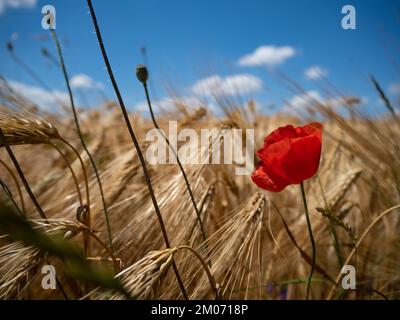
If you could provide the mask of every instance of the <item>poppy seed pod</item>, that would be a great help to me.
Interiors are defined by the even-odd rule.
[[[148,78],[148,71],[145,65],[144,65],[141,64],[136,67],[136,75],[139,81],[143,83],[147,83],[146,82]]]

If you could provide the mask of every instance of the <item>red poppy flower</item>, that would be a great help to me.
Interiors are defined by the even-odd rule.
[[[282,190],[287,186],[291,184],[297,184],[315,175],[318,169],[320,160],[322,139],[322,124],[318,123],[313,123],[300,127],[294,127],[290,125],[278,128],[265,138],[263,148],[257,151],[257,156],[261,159],[251,177],[254,183],[261,188],[274,192],[278,192]]]

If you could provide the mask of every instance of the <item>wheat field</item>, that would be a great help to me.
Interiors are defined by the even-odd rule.
[[[11,80],[0,77],[0,299],[61,299],[104,300],[109,299],[206,300],[297,300],[301,299],[338,300],[400,299],[400,122],[399,103],[390,100],[378,81],[371,75],[370,84],[378,100],[375,115],[363,109],[362,97],[347,96],[326,78],[321,89],[334,94],[330,99],[318,99],[283,72],[276,71],[275,78],[293,93],[308,98],[301,108],[290,106],[264,114],[253,99],[214,94],[214,104],[187,101],[174,92],[169,108],[153,107],[147,86],[149,74],[145,65],[138,65],[136,75],[143,87],[148,109],[146,114],[127,109],[113,73],[92,3],[88,0],[88,5],[102,59],[116,97],[92,108],[79,104],[71,85],[62,48],[53,24],[49,29],[49,39],[54,40],[56,54],[46,50],[41,53],[56,66],[68,92],[68,101],[56,99],[57,107],[49,110],[28,99],[24,92],[11,84]],[[241,129],[241,144],[235,144],[244,155],[249,148],[245,130],[254,130],[251,168],[260,162],[255,152],[263,146],[264,138],[282,125],[302,126],[313,121],[323,124],[322,150],[317,174],[299,184],[291,184],[278,193],[257,188],[250,174],[238,175],[236,170],[244,166],[236,161],[218,164],[211,161],[214,155],[225,152],[228,142],[218,137],[220,144],[210,143],[199,147],[196,140],[181,141],[169,132],[170,121],[176,121],[178,131],[190,129],[199,137],[205,128],[221,134],[229,129]],[[165,164],[154,164],[146,157],[152,145],[147,136],[150,130],[162,130],[166,133],[162,138],[169,154],[175,161]],[[21,59],[10,39],[6,47],[13,61],[42,86],[45,82]],[[206,152],[209,161],[193,164],[181,163],[177,155],[183,150],[195,150],[191,157],[202,158]],[[178,139],[177,145],[172,147],[171,139]]]
[[[271,193],[257,188],[248,176],[235,176],[235,164],[183,165],[204,227],[205,242],[181,172],[177,164],[147,165],[149,173],[171,248],[166,248],[163,234],[148,191],[143,170],[121,115],[118,104],[112,101],[91,110],[78,108],[78,115],[84,141],[94,160],[102,185],[112,237],[112,253],[108,244],[109,235],[101,196],[93,167],[76,133],[72,114],[43,112],[8,86],[6,80],[1,82],[0,126],[46,218],[42,217],[31,200],[5,148],[4,143],[0,144],[2,202],[15,205],[21,215],[28,218],[34,229],[50,236],[60,234],[82,252],[86,262],[95,268],[101,265],[112,270],[130,297],[138,299],[183,299],[184,295],[172,266],[176,266],[188,299],[304,299],[307,279],[311,263],[311,246],[298,185],[293,185],[278,193]],[[295,126],[317,118],[324,126],[321,162],[318,174],[305,182],[306,192],[316,246],[316,264],[311,286],[311,299],[398,299],[400,295],[399,217],[400,127],[396,113],[368,119],[357,108],[358,98],[343,97],[343,103],[352,116],[345,116],[328,103],[312,102],[300,117],[282,112],[269,116],[258,113],[252,101],[239,105],[230,102],[220,104],[222,114],[217,116],[205,105],[189,105],[179,102],[174,110],[156,112],[160,127],[167,130],[169,120],[177,120],[179,129],[190,128],[199,132],[202,128],[255,128],[255,147],[261,147],[264,136],[276,128],[289,123]],[[125,299],[124,293],[83,282],[63,273],[68,261],[25,242],[11,238],[3,228],[0,240],[0,299],[63,299],[60,290],[42,290],[42,265],[51,264],[56,267],[58,280],[66,296],[76,299]],[[129,117],[144,154],[148,145],[144,134],[154,126],[149,118],[132,112]],[[341,266],[349,264],[356,268],[357,290],[341,290]],[[80,218],[79,213],[86,203],[90,208],[90,223]]]

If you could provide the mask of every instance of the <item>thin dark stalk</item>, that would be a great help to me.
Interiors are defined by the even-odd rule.
[[[100,238],[91,230],[90,229],[89,233],[103,248],[108,254],[112,260],[113,261],[114,269],[117,273],[118,268],[118,264],[116,258],[114,254]]]
[[[103,42],[101,34],[97,20],[91,0],[87,0],[87,2],[91,16],[94,25],[97,38],[104,61],[117,98],[127,127],[133,143],[137,152],[144,174],[149,193],[157,216],[167,249],[171,247],[170,243],[163,220],[152,186],[146,163],[141,150],[132,126],[123,100],[114,76],[112,70]],[[172,265],[178,282],[183,295],[186,300],[188,300],[188,296],[185,289],[184,285],[174,260],[173,259]]]
[[[111,251],[113,251],[112,238],[111,226],[110,225],[108,211],[101,181],[98,171],[93,158],[87,147],[82,135],[76,110],[73,96],[69,81],[69,80],[62,53],[61,47],[56,34],[54,30],[50,29],[56,45],[58,54],[62,70],[68,91],[74,118],[76,129],[82,145],[89,159],[94,170],[97,181],[99,188],[107,227],[109,244]],[[90,228],[90,209],[88,215],[88,225]]]
[[[82,196],[81,193],[78,181],[74,171],[66,156],[57,146],[56,144],[52,143],[51,145],[53,146],[60,155],[67,166],[71,174],[76,188],[80,206],[84,205],[83,204]]]
[[[22,211],[24,215],[26,214],[26,210],[24,200],[23,194],[19,183],[18,180],[15,175],[11,169],[5,162],[0,159],[0,163],[2,164],[12,177],[18,191],[19,196],[20,198]]]
[[[398,117],[390,101],[387,97],[384,91],[376,79],[371,75],[370,74],[370,78],[372,83],[374,87],[377,91],[381,99],[384,103],[385,106],[389,111],[394,118],[398,119]]]
[[[148,67],[149,70],[151,70],[151,67],[149,61],[147,52],[147,48],[146,47],[142,47],[140,51],[141,51],[142,58],[143,60],[143,64]],[[152,78],[149,78],[150,89],[151,89],[153,97],[157,100],[157,95],[154,84]]]
[[[213,189],[215,185],[212,185],[208,190],[206,195],[205,195],[201,201],[200,207],[199,209],[200,215],[203,215],[202,220],[202,222],[204,218],[205,220],[205,212],[203,212],[204,207],[206,203],[207,199],[211,197],[211,193],[212,187]],[[192,227],[190,232],[188,233],[189,235],[188,241],[189,241],[196,227],[196,225],[195,223]],[[209,254],[208,257],[209,258],[210,258]],[[210,261],[209,264],[210,266]]]
[[[58,278],[57,276],[56,279],[57,286],[60,290],[65,300],[70,300],[65,291],[63,288],[63,287],[59,279]]]
[[[60,136],[60,140],[63,142],[74,152],[78,159],[82,168],[82,172],[83,172],[85,186],[86,192],[86,200],[87,206],[89,209],[90,205],[90,194],[87,175],[85,166],[83,161],[79,153],[73,145],[68,142],[68,141],[61,137]],[[89,235],[93,235],[89,228],[89,232],[84,231],[83,234],[83,240],[84,244],[85,252],[87,252],[88,240],[89,242],[88,237]],[[114,257],[113,252],[107,246],[106,250],[107,252],[111,252],[112,256],[113,257]],[[114,269],[115,271],[118,269]],[[72,166],[71,169],[72,171]]]
[[[383,298],[385,300],[389,300],[389,298],[384,295],[384,294],[377,290],[372,288],[371,291],[377,294]]]
[[[304,184],[302,181],[300,185],[301,187],[301,191],[306,217],[309,234],[312,246],[312,262],[311,269],[310,273],[308,277],[306,293],[306,300],[308,300],[309,299],[310,289],[311,282],[315,267],[316,261],[316,247],[313,235],[309,214],[306,197],[304,188]]]
[[[156,120],[153,110],[146,82],[143,82],[143,86],[145,91],[146,97],[147,102],[154,127],[158,130],[165,140],[168,146],[174,155],[177,160],[178,165],[185,181],[188,192],[192,203],[196,213],[197,219],[202,235],[204,241],[207,246],[207,238],[201,218],[200,212],[198,208],[186,174],[175,148],[171,145],[169,140],[159,126]]]
[[[59,64],[56,58],[55,58],[44,46],[41,50],[42,55],[49,60],[50,60],[50,61],[54,66],[58,68],[59,66]]]
[[[79,153],[76,148],[65,139],[61,137],[60,136],[60,140],[66,144],[75,154],[76,155],[81,166],[85,185],[86,195],[86,204],[89,212],[90,210],[90,192],[86,168],[82,159]],[[84,251],[86,257],[89,245],[89,241],[88,232],[84,231],[83,234],[83,239]]]
[[[215,300],[221,299],[220,298],[219,291],[216,284],[214,277],[212,275],[211,271],[202,256],[192,248],[189,246],[180,246],[179,249],[184,249],[188,250],[195,255],[198,260],[201,264],[209,280],[211,287],[215,294]]]
[[[60,140],[68,146],[77,157],[80,164],[82,168],[82,171],[85,185],[86,195],[86,203],[89,208],[90,206],[90,191],[89,187],[87,174],[85,166],[83,161],[77,149],[70,143],[65,139],[61,137]]]
[[[26,190],[33,203],[37,210],[39,214],[46,224],[48,224],[48,221],[46,216],[32,191],[18,162],[12,150],[7,141],[1,128],[0,129],[0,140],[2,144],[6,149],[11,159],[20,178],[23,183]],[[66,299],[67,297],[61,284],[57,279],[58,286],[63,294],[63,295]]]
[[[286,221],[283,215],[280,211],[277,205],[272,201],[271,203],[281,219],[282,222],[285,230],[287,233],[294,246],[298,249],[301,256],[305,261],[305,262],[311,266],[312,266],[312,258],[301,248],[297,242]],[[323,277],[335,286],[338,286],[337,282],[328,274],[322,266],[318,265],[318,263],[315,263],[315,270],[320,273]]]
[[[52,92],[52,90],[50,88],[37,74],[26,64],[15,54],[14,49],[10,50],[9,51],[11,56],[16,63],[23,69],[24,69],[27,74],[42,87],[46,90],[50,92]]]
[[[61,138],[61,142],[62,140],[66,145],[72,149],[72,150],[76,155],[79,160],[82,167],[83,174],[86,187],[86,197],[88,205],[89,207],[90,203],[89,187],[88,183],[85,167],[81,158],[78,151],[67,141],[65,139]],[[108,253],[112,259],[114,264],[114,270],[117,270],[117,265],[116,260],[114,254],[110,249],[110,248],[105,245],[99,238],[91,231],[90,230],[88,234],[92,236]],[[64,158],[67,164],[70,168],[71,172],[74,177],[75,183],[77,186],[79,192],[79,185],[73,170],[65,156],[62,153],[60,149],[59,151],[60,153]],[[87,241],[87,236],[84,232],[84,242]],[[82,201],[80,196],[80,204],[82,207]],[[54,144],[53,146],[57,149],[58,149]]]
[[[70,300],[67,295],[60,280],[59,280],[58,276],[54,277],[56,278],[56,282],[57,286],[59,289],[65,300]],[[48,260],[46,258],[46,264],[50,264]]]
[[[9,47],[9,52],[14,61],[35,81],[42,87],[51,94],[53,98],[56,102],[62,106],[63,104],[61,100],[55,95],[53,93],[49,86],[26,64],[25,64],[23,60],[18,57],[14,51],[14,50],[13,46]]]
[[[46,215],[42,209],[31,189],[27,180],[14,154],[6,138],[5,137],[3,132],[1,128],[0,129],[0,139],[3,146],[5,147],[8,154],[13,163],[16,170],[29,196],[34,205],[38,212],[41,218],[47,221],[47,219]]]

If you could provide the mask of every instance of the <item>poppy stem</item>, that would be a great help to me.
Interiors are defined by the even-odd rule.
[[[309,274],[307,282],[306,296],[306,300],[308,300],[309,299],[310,289],[311,282],[315,267],[316,261],[316,248],[315,241],[313,235],[309,214],[306,197],[304,186],[303,182],[300,183],[301,188],[301,192],[306,216],[307,224],[310,238],[312,246],[312,262],[310,274]]]

